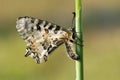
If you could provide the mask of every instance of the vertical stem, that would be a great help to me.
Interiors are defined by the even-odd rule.
[[[79,56],[80,56],[80,60],[76,61],[76,80],[84,80],[83,66],[83,44],[82,39],[83,41],[82,28],[82,0],[75,0],[76,16],[76,29],[77,35],[79,39],[77,42],[79,44],[81,44],[76,46],[76,51]]]

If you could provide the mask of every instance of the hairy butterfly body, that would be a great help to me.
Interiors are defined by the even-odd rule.
[[[16,28],[19,33],[21,36],[25,41],[27,45],[26,50],[25,57],[30,56],[34,59],[35,59],[37,63],[46,62],[49,54],[55,49],[61,45],[61,44],[65,44],[67,53],[68,53],[68,56],[74,60],[78,60],[79,58],[80,57],[76,54],[75,47],[73,47],[75,44],[77,39],[73,31],[72,30],[68,30],[60,26],[54,24],[47,21],[42,20],[30,17],[24,16],[26,17],[19,17],[16,22]]]

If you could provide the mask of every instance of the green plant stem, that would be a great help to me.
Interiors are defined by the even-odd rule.
[[[77,45],[76,47],[76,51],[79,56],[80,56],[80,60],[76,61],[76,80],[84,80],[84,76],[83,73],[84,75],[83,70],[83,44],[82,40],[83,42],[82,28],[82,1],[80,0],[75,0],[76,16],[76,28],[77,36],[78,36],[80,40],[79,40],[76,42],[82,45]]]

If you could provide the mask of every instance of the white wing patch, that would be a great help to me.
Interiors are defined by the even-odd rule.
[[[19,33],[23,39],[24,39],[27,44],[25,57],[30,56],[34,59],[35,59],[37,63],[46,62],[48,58],[48,55],[55,49],[62,44],[65,43],[66,49],[69,56],[71,58],[78,61],[79,57],[75,52],[75,48],[73,46],[76,41],[76,40],[75,36],[74,36],[72,31],[68,31],[68,30],[63,28],[63,27],[56,25],[47,21],[42,20],[38,19],[37,19],[30,17],[24,16],[26,17],[19,17],[16,22],[16,28]]]

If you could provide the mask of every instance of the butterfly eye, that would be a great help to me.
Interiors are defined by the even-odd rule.
[[[72,39],[75,39],[76,37],[75,33],[72,34]]]
[[[75,41],[71,40],[69,41],[73,43]]]

